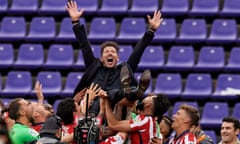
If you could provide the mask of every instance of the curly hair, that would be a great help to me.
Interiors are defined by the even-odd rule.
[[[153,98],[154,111],[153,109],[153,116],[161,116],[169,109],[170,105],[170,103],[167,97],[163,95],[159,95]]]

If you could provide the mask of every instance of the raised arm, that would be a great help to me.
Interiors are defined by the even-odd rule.
[[[129,120],[120,120],[122,121],[117,120],[117,119],[113,113],[113,112],[108,99],[104,99],[105,103],[105,109],[106,113],[105,111],[107,121],[108,123],[109,128],[115,131],[128,132],[130,132],[131,131],[130,124]]]
[[[71,0],[69,1],[68,2],[66,8],[72,21],[75,22],[75,21],[79,21],[80,18],[83,14],[84,10],[82,8],[79,12],[76,1]]]
[[[134,73],[137,69],[137,67],[141,59],[143,53],[145,49],[151,42],[154,36],[154,32],[159,28],[161,23],[162,23],[163,19],[162,19],[160,11],[155,11],[152,18],[150,17],[152,16],[147,15],[148,23],[148,28],[143,37],[139,40],[134,49],[127,62],[130,66],[133,72]]]
[[[36,81],[35,86],[35,90],[38,101],[38,103],[42,105],[44,100],[44,96],[42,90],[42,84],[38,81]]]
[[[92,51],[89,40],[87,38],[87,34],[84,25],[80,25],[79,20],[83,15],[84,11],[82,8],[79,12],[78,7],[76,1],[72,0],[69,0],[67,4],[66,9],[68,12],[73,24],[73,30],[76,38],[79,44],[79,46],[82,50],[84,61],[86,68],[88,68],[94,61],[96,59]]]

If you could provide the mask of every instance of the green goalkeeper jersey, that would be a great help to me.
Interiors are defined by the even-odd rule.
[[[25,125],[19,123],[15,123],[17,124],[14,124],[9,133],[11,140],[13,144],[23,144],[39,139],[39,133],[33,129]]]

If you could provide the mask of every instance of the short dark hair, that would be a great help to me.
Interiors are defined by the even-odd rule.
[[[230,116],[226,117],[225,116],[222,120],[222,122],[226,122],[233,123],[234,124],[234,128],[235,130],[240,128],[240,123],[238,119]]]
[[[119,46],[116,42],[112,41],[107,41],[101,44],[101,55],[102,55],[104,50],[107,46],[111,46],[115,48],[118,54],[120,48],[119,47]]]
[[[74,119],[73,112],[76,112],[76,108],[74,100],[71,98],[66,98],[62,100],[59,104],[57,108],[57,112],[56,113],[62,120],[65,125],[70,124],[74,122]]]
[[[196,109],[196,108],[192,106],[187,104],[184,104],[180,106],[180,110],[181,109],[185,110],[188,115],[190,116],[191,120],[191,126],[194,126],[192,125],[197,126],[199,125],[200,115],[198,109]]]
[[[20,115],[19,112],[21,104],[18,102],[24,99],[20,98],[16,98],[14,99],[10,102],[8,110],[8,114],[11,119],[16,120],[18,119]]]
[[[169,109],[170,105],[170,103],[167,97],[163,95],[159,95],[155,97],[153,97],[153,103],[154,107],[153,112],[153,116],[161,116]]]

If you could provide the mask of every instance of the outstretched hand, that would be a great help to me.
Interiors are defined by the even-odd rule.
[[[156,30],[160,27],[160,23],[161,24],[163,20],[161,12],[158,10],[159,11],[154,11],[154,14],[152,18],[151,17],[150,15],[147,15],[148,22],[151,29]]]
[[[66,8],[67,12],[68,10],[69,16],[70,16],[72,21],[78,21],[83,14],[83,10],[84,11],[82,8],[79,12],[76,1],[72,0],[71,0],[69,1],[68,2]]]
[[[35,90],[38,101],[41,105],[42,103],[43,105],[44,97],[42,90],[42,84],[38,81],[36,81],[35,86]]]

